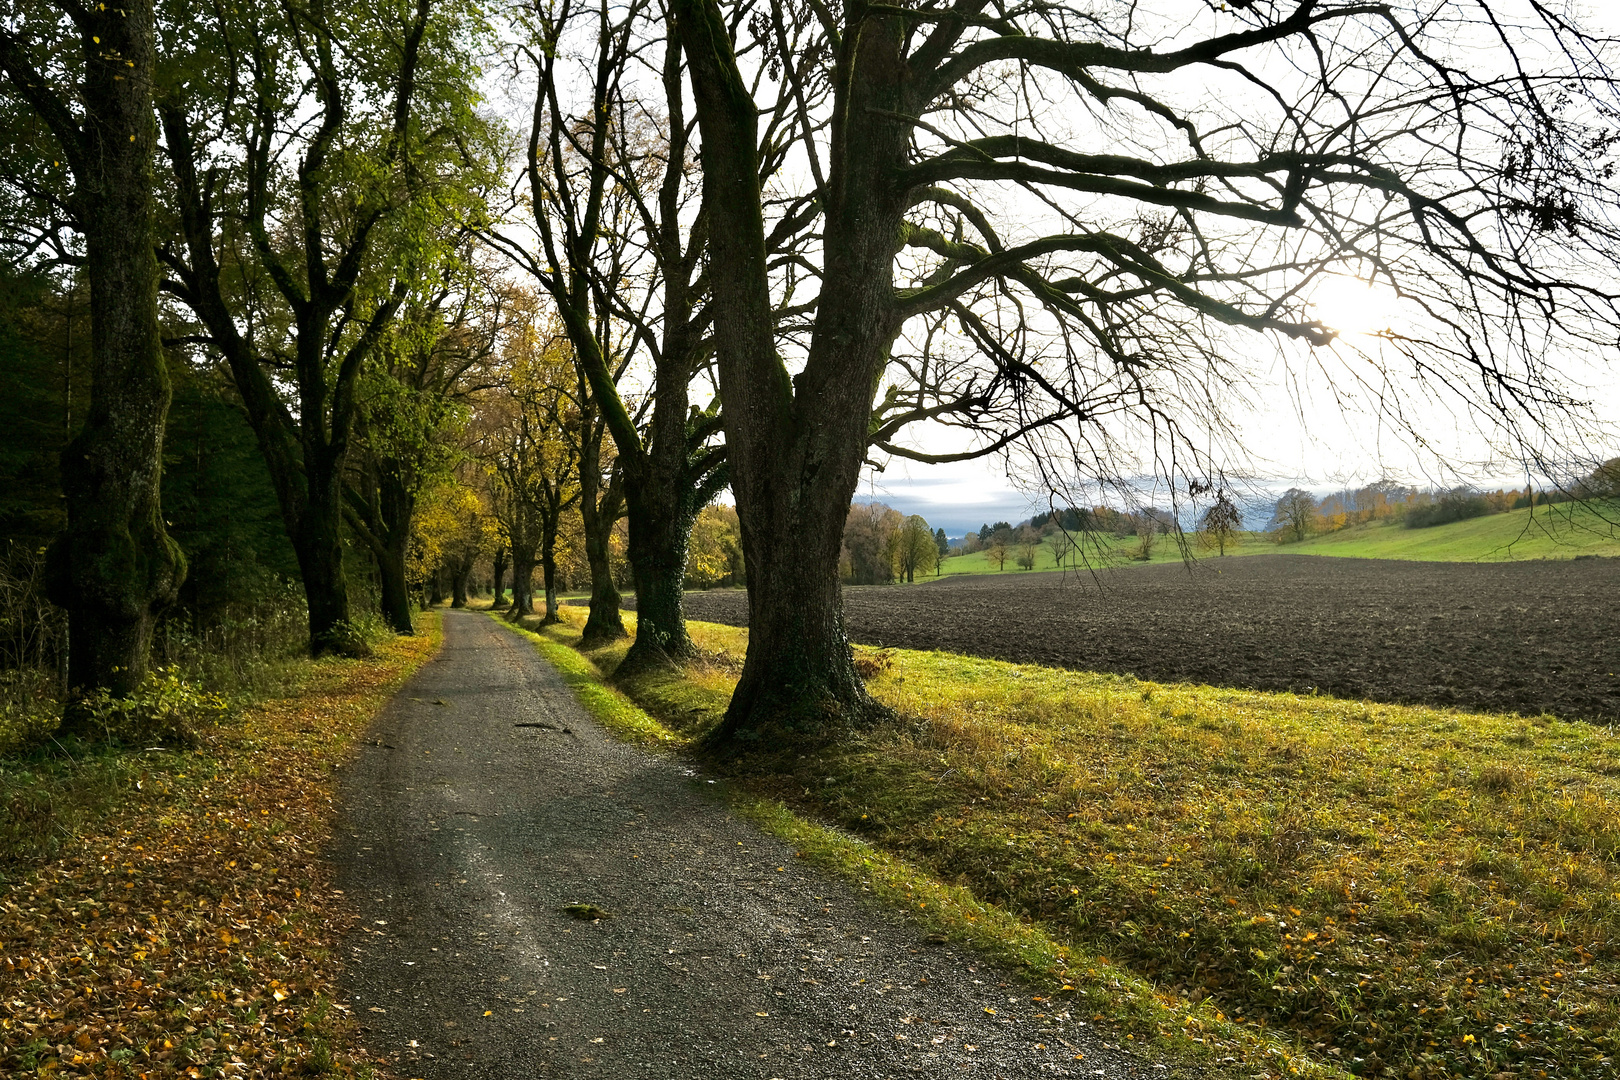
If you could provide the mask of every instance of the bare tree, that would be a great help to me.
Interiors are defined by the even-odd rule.
[[[666,16],[656,5],[640,0],[620,8],[535,2],[523,12],[518,57],[535,78],[525,193],[533,241],[492,230],[489,241],[535,278],[558,307],[593,415],[612,441],[616,470],[601,499],[618,498],[628,517],[628,553],[637,592],[637,637],[620,670],[687,659],[695,654],[685,627],[682,594],[690,533],[697,515],[727,483],[717,404],[692,409],[689,388],[712,359],[704,263],[708,213],[698,204],[680,49],[663,39]],[[637,402],[621,385],[639,356],[651,367],[652,392]],[[597,638],[624,633],[617,617],[593,599],[591,623]],[[591,521],[615,521],[587,508],[587,537],[595,535]],[[593,555],[593,597],[606,596],[602,585]],[[642,56],[656,57],[657,66],[642,70]],[[582,72],[576,65],[576,50],[587,56]]]
[[[1530,455],[1576,403],[1547,360],[1591,355],[1615,335],[1616,195],[1605,177],[1615,155],[1616,90],[1605,63],[1606,44],[1542,5],[1509,27],[1487,5],[1445,1],[1423,9],[1319,0],[1268,0],[1210,8],[1194,19],[1172,5],[1011,5],[983,0],[814,6],[836,74],[824,124],[807,126],[802,152],[823,210],[815,330],[791,372],[774,319],[753,81],[768,34],[716,0],[679,0],[674,4],[702,131],[718,366],[730,466],[750,574],[750,652],[719,738],[793,717],[814,729],[882,714],[855,676],[846,647],[836,578],[839,520],[869,449],[936,461],[896,440],[906,422],[924,419],[970,425],[978,454],[1033,440],[1055,472],[1119,483],[1133,445],[1178,490],[1207,483],[1221,465],[1204,447],[1235,443],[1228,402],[1252,383],[1255,334],[1269,338],[1286,359],[1336,373],[1347,391],[1364,388],[1387,418],[1416,427],[1436,407],[1468,411],[1496,438]],[[1403,300],[1403,321],[1349,339],[1311,305],[1334,277],[1375,282]]]

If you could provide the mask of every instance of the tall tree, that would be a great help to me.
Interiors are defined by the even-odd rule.
[[[705,271],[709,214],[697,197],[686,82],[679,43],[670,38],[668,7],[642,1],[621,7],[536,3],[524,17],[531,39],[524,51],[535,71],[536,91],[530,129],[529,199],[538,251],[500,235],[495,241],[541,282],[556,302],[615,448],[628,521],[628,554],[637,593],[637,633],[620,671],[687,659],[695,654],[685,627],[682,594],[689,540],[697,515],[727,483],[718,399],[694,409],[690,387],[712,361],[708,275]],[[788,25],[772,46],[774,57],[790,57],[794,78],[783,81],[761,138],[762,180],[780,170],[794,143],[793,130],[810,119],[805,103],[819,101],[826,89],[825,54],[799,25]],[[788,250],[802,242],[815,215],[813,195],[790,196],[768,245],[796,270]],[[635,410],[619,385],[637,350],[650,368],[651,392]],[[789,286],[777,298],[784,328],[811,310]],[[583,78],[571,68],[577,53],[558,44],[573,39],[587,56]],[[644,84],[635,78],[643,54],[660,59]]]
[[[1273,515],[1268,524],[1268,529],[1276,532],[1280,539],[1301,541],[1315,531],[1315,522],[1318,515],[1316,498],[1309,491],[1298,488],[1290,488],[1281,495],[1275,503]]]
[[[926,573],[937,565],[939,552],[934,534],[929,529],[926,520],[919,515],[912,515],[906,518],[898,533],[895,546],[897,575],[902,576],[907,583],[913,583],[918,572]]]
[[[92,366],[91,399],[83,426],[62,454],[61,478],[66,505],[66,529],[49,547],[48,576],[51,599],[69,611],[69,689],[129,692],[146,675],[154,617],[174,598],[185,573],[185,559],[166,533],[160,503],[162,448],[170,394],[158,318],[158,268],[155,256],[153,165],[156,131],[152,113],[155,54],[154,10],[148,1],[112,7],[65,1],[9,6],[0,17],[0,60],[8,96],[23,103],[47,132],[61,158],[48,169],[37,160],[33,190],[55,203],[83,243],[68,259],[82,264],[89,287]],[[64,162],[72,180],[65,185],[50,173]],[[48,224],[44,235],[60,239]]]
[[[447,262],[439,280],[414,290],[362,378],[356,426],[361,450],[345,484],[345,512],[352,529],[373,553],[378,569],[382,615],[397,634],[413,633],[406,573],[406,553],[418,497],[425,486],[446,478],[465,453],[459,443],[470,398],[493,383],[489,367],[517,298],[496,284],[488,267],[480,266],[467,252]]]
[[[486,464],[490,507],[510,554],[513,576],[510,618],[533,614],[533,569],[540,564],[545,587],[545,621],[558,621],[556,578],[558,541],[564,515],[580,499],[580,462],[574,437],[580,422],[571,393],[576,375],[564,341],[543,336],[531,320],[510,330],[504,348],[504,377],[499,388],[480,396],[481,430],[479,453]]]
[[[229,369],[270,470],[306,591],[312,653],[364,649],[349,628],[350,606],[343,566],[343,482],[360,408],[361,374],[417,283],[432,276],[482,202],[477,189],[489,177],[485,125],[475,111],[477,14],[464,7],[418,0],[335,13],[324,0],[276,5],[196,6],[177,0],[170,25],[176,75],[159,104],[171,174],[171,195],[179,240],[162,246],[168,289],[190,309],[199,325],[192,339],[216,351]]]
[[[771,31],[717,0],[674,0],[701,129],[717,356],[731,480],[741,518],[750,584],[748,656],[719,739],[780,722],[819,732],[882,713],[856,678],[846,645],[836,571],[840,521],[869,448],[935,461],[895,440],[908,420],[959,421],[980,433],[973,453],[1036,440],[1053,471],[1120,483],[1130,444],[1181,491],[1205,483],[1220,465],[1200,448],[1233,432],[1226,403],[1255,376],[1237,332],[1266,334],[1286,359],[1337,369],[1396,425],[1420,423],[1423,392],[1470,410],[1488,434],[1533,456],[1552,421],[1577,405],[1545,358],[1588,355],[1620,325],[1613,282],[1620,251],[1612,184],[1617,96],[1603,60],[1607,45],[1541,5],[1510,29],[1486,5],[1447,0],[1422,9],[1318,0],[1258,0],[1188,16],[1173,5],[1009,5],[983,0],[813,5],[834,60],[833,95],[820,124],[806,126],[805,160],[825,161],[815,329],[796,374],[789,369],[772,316],[773,269],[766,256],[770,206],[760,185],[758,58]],[[1331,277],[1376,281],[1409,300],[1403,322],[1347,337],[1312,305]]]

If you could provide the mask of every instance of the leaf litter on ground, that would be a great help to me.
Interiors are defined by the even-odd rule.
[[[0,879],[0,1073],[6,1076],[217,1077],[368,1075],[373,1068],[344,1005],[335,1002],[336,942],[355,918],[345,898],[334,890],[324,854],[333,808],[333,775],[377,711],[407,676],[435,653],[441,639],[434,619],[424,633],[383,643],[371,661],[327,659],[314,663],[298,693],[250,705],[209,733],[196,751],[146,756],[129,770],[133,780],[113,810],[65,843],[60,857],[35,869],[10,867]]]

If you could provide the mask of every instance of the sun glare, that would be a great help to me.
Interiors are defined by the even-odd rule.
[[[1380,335],[1392,333],[1396,324],[1397,298],[1387,287],[1372,285],[1355,277],[1344,275],[1330,275],[1321,281],[1312,294],[1311,303],[1315,316],[1326,325],[1344,335],[1351,334]]]

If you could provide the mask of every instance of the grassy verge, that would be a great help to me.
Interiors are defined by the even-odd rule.
[[[889,879],[888,894],[922,917],[1028,964],[1037,975],[1062,973],[1079,1008],[1177,1052],[1192,1040],[1220,1056],[1271,1068],[1406,1077],[1613,1077],[1620,1024],[1620,745],[1613,727],[1147,682],[931,653],[864,651],[872,691],[905,718],[838,747],[741,761],[736,776],[765,816],[788,814],[777,831],[791,838],[806,814],[855,833],[874,854],[825,856],[845,872]],[[718,719],[739,666],[747,631],[694,623],[704,659],[684,675],[646,676],[622,688],[681,739],[695,740]],[[611,672],[623,648],[590,654],[597,668]],[[572,640],[569,630],[548,629],[554,646]]]
[[[153,1076],[348,1075],[368,1070],[348,1019],[328,995],[338,964],[333,948],[349,917],[322,858],[332,807],[332,778],[355,740],[396,687],[439,648],[438,620],[429,617],[419,637],[383,641],[370,661],[329,659],[310,663],[288,693],[240,708],[187,752],[121,752],[68,745],[0,761],[0,801],[9,807],[0,852],[0,1072],[7,1076]]]
[[[981,899],[964,879],[946,881],[926,867],[863,838],[868,816],[831,828],[812,819],[820,809],[774,784],[732,768],[731,785],[721,789],[737,813],[792,845],[801,860],[857,885],[929,931],[1021,968],[1044,990],[1035,1002],[1120,1028],[1119,1037],[1147,1056],[1258,1065],[1269,1075],[1336,1077],[1344,1074],[1334,1061],[1317,1061],[1307,1050],[1279,1033],[1241,1025],[1209,1003],[1173,1002],[1146,980],[1099,953],[1078,946],[1006,906]],[[609,685],[603,670],[611,672],[623,658],[628,642],[582,654],[576,650],[583,613],[564,608],[564,625],[519,628],[561,672],[595,716],[615,734],[646,746],[691,749],[721,715],[740,669],[747,631],[715,624],[693,623],[690,629],[704,655],[683,673],[650,674],[619,686]]]

